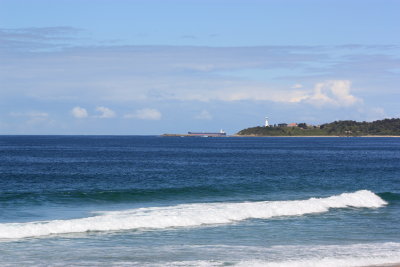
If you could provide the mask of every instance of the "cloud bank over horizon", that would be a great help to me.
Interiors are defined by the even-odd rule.
[[[289,122],[304,122],[316,124],[337,120],[353,119],[370,121],[387,117],[399,117],[398,105],[399,95],[400,46],[396,43],[362,43],[358,44],[350,43],[302,45],[298,44],[280,45],[254,41],[254,45],[239,45],[233,39],[230,45],[211,45],[214,41],[224,37],[220,34],[208,33],[208,43],[202,43],[200,35],[182,33],[174,44],[162,45],[162,40],[173,40],[164,37],[158,41],[149,39],[137,44],[132,40],[114,40],[98,36],[90,37],[95,31],[83,23],[63,26],[0,27],[0,100],[0,132],[8,134],[159,134],[166,132],[196,130],[216,130],[223,128],[232,133],[246,127],[261,125],[264,117],[268,115],[272,123]]]

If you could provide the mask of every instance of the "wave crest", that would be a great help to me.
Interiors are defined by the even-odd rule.
[[[102,212],[97,214],[96,216],[69,220],[60,220],[44,221],[21,223],[12,223],[0,224],[0,238],[5,239],[43,236],[55,234],[78,233],[93,231],[109,231],[150,228],[153,229],[162,229],[172,227],[190,227],[203,225],[232,223],[232,222],[255,218],[260,219],[266,219],[279,216],[299,216],[307,214],[327,212],[330,208],[346,208],[350,207],[361,208],[380,208],[388,203],[372,192],[367,190],[361,190],[353,193],[345,193],[325,198],[312,198],[305,200],[279,201],[246,202],[236,203],[205,203],[187,204],[165,207],[151,207],[120,211]]]

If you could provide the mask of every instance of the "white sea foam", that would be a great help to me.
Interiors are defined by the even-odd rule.
[[[229,263],[229,266],[240,267],[353,267],[378,266],[388,266],[394,264],[399,264],[400,258],[398,257],[392,258],[388,257],[376,258],[371,257],[361,258],[352,257],[348,258],[322,258],[324,259],[317,258],[306,260],[280,261],[273,262],[267,261],[260,261],[256,260],[250,261],[243,261],[236,263]],[[184,261],[180,262],[171,262],[167,264],[164,263],[160,264],[154,264],[148,265],[154,267],[162,266],[181,267],[216,267],[227,266],[226,262],[212,261]],[[132,263],[126,263],[126,266],[132,266]],[[149,266],[146,264],[141,263],[137,265]],[[120,266],[125,266],[125,264],[117,264]]]
[[[398,264],[400,260],[399,257],[392,258],[388,257],[376,258],[370,257],[362,258],[351,257],[347,258],[324,258],[322,259],[318,258],[306,260],[282,261],[275,262],[253,261],[244,261],[234,265],[238,267],[360,267],[364,266],[394,264]]]
[[[42,221],[22,223],[10,223],[0,224],[0,239],[35,237],[55,234],[78,233],[93,231],[109,231],[150,228],[153,229],[160,229],[172,227],[189,227],[214,224],[224,224],[253,218],[266,219],[279,216],[298,216],[307,214],[327,212],[331,208],[346,208],[350,207],[363,208],[378,208],[388,204],[378,196],[372,192],[367,190],[362,190],[352,193],[346,193],[325,198],[313,198],[305,200],[279,201],[248,202],[236,203],[205,203],[187,204],[165,207],[151,207],[120,211],[102,212],[95,216],[77,219],[63,220]]]
[[[33,242],[34,246],[29,245],[25,242],[15,242],[3,252],[4,248],[7,244],[0,244],[0,258],[1,266],[128,266],[161,267],[167,266],[182,267],[212,266],[259,267],[347,267],[379,265],[400,263],[400,243],[392,242],[325,245],[298,245],[260,246],[226,245],[164,245],[154,244],[150,246],[121,246],[115,243],[111,246],[102,240],[95,246],[76,247],[77,242],[72,242],[73,246],[66,245],[67,239],[62,239],[57,242]],[[18,244],[17,248],[12,245]]]
[[[251,267],[351,267],[377,265],[396,264],[400,263],[400,243],[386,242],[388,243],[366,243],[346,245],[345,244],[339,245],[280,246],[264,247],[240,246],[222,246],[218,245],[202,246],[195,246],[191,248],[201,255],[208,255],[211,251],[214,258],[220,258],[217,260],[201,260],[164,262],[159,264],[147,264],[141,263],[142,266],[177,266],[181,267],[198,266],[222,266]],[[216,255],[222,255],[227,259],[223,260]],[[174,251],[183,248],[177,247]]]

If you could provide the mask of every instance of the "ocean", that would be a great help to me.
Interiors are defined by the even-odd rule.
[[[329,266],[362,266],[400,262],[400,138],[208,138],[141,136],[0,136],[0,266]]]

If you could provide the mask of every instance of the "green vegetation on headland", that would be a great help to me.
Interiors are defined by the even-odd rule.
[[[254,127],[245,129],[238,132],[237,135],[242,136],[400,136],[400,119],[386,119],[370,122],[358,122],[349,120],[345,121],[337,121],[316,126],[304,123],[282,124],[265,127]]]

